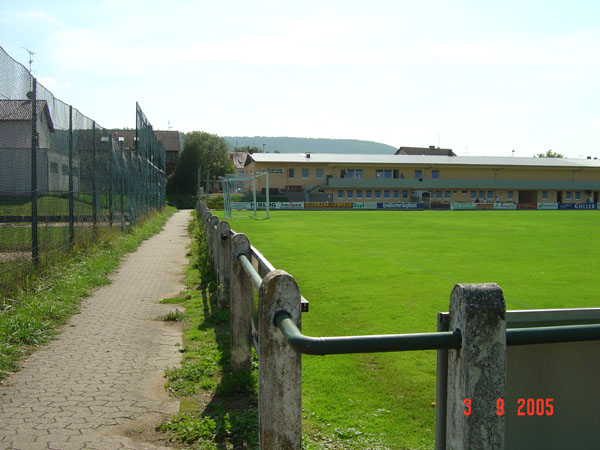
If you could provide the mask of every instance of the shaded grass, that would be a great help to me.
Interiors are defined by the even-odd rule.
[[[121,257],[137,248],[142,241],[159,232],[166,221],[174,212],[175,208],[168,208],[162,212],[154,214],[125,234],[113,232],[99,236],[96,243],[48,261],[29,275],[15,292],[10,296],[2,298],[0,302],[0,378],[19,369],[19,360],[55,334],[57,327],[65,323],[68,317],[79,310],[81,298],[88,296],[93,288],[108,283],[107,275],[118,267]]]
[[[600,268],[600,235],[596,232],[600,216],[594,211],[387,212],[379,211],[273,211],[269,221],[231,221],[234,230],[248,234],[252,242],[275,266],[293,275],[310,304],[310,312],[303,315],[303,333],[313,336],[430,332],[436,330],[436,312],[448,310],[450,292],[457,282],[497,282],[503,289],[508,309],[531,309],[600,306],[595,279]],[[305,432],[311,445],[338,439],[333,448],[352,448],[360,439],[375,440],[369,447],[385,446],[396,449],[432,448],[434,444],[435,388],[435,352],[413,352],[325,356],[303,356],[303,399]]]
[[[171,394],[181,398],[180,413],[157,427],[169,435],[171,439],[198,449],[256,448],[258,441],[257,392],[257,375],[256,364],[251,371],[231,371],[229,356],[229,314],[227,309],[219,310],[216,304],[218,286],[210,270],[209,258],[202,234],[195,218],[189,226],[193,241],[189,256],[192,262],[188,268],[186,278],[187,290],[179,300],[185,308],[185,319],[186,328],[184,332],[181,367],[166,370],[168,381],[165,387]],[[167,299],[167,303],[174,303],[177,299]]]

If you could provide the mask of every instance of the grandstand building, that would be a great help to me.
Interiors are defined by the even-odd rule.
[[[289,201],[325,202],[422,202],[427,207],[448,207],[452,204],[464,203],[561,204],[598,204],[600,200],[600,160],[594,159],[491,157],[423,155],[381,155],[308,153],[296,154],[274,153],[255,153],[248,156],[244,166],[246,174],[269,171],[270,194],[287,194]]]

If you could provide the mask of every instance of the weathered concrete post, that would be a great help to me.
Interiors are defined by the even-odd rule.
[[[274,326],[274,315],[280,311],[288,311],[297,327],[301,329],[301,297],[297,283],[289,274],[281,270],[275,270],[267,274],[263,279],[259,292],[259,331],[259,442],[261,450],[301,450],[302,430],[301,405],[302,377],[301,372],[301,355],[291,348],[282,332]]]
[[[206,235],[207,239],[209,239],[208,232],[209,231],[208,224],[209,221],[212,216],[212,214],[209,210],[205,210],[202,214],[202,225]]]
[[[459,284],[454,287],[450,301],[450,331],[460,329],[462,337],[462,349],[448,351],[447,417],[446,442],[446,449],[504,449],[505,416],[497,413],[497,399],[505,400],[506,386],[506,312],[502,290],[497,284]]]
[[[218,267],[217,263],[218,259],[218,251],[219,249],[217,239],[217,233],[215,228],[219,222],[219,218],[213,215],[210,219],[208,224],[209,226],[210,245],[211,259],[211,264],[214,274],[218,276]]]
[[[218,306],[220,310],[227,306],[228,300],[229,281],[230,273],[231,247],[230,225],[224,221],[220,221],[217,226],[216,237],[218,249],[218,268],[217,272],[218,278],[218,283],[220,287],[218,295]]]
[[[251,360],[252,330],[251,326],[252,316],[252,306],[254,294],[252,281],[239,261],[238,256],[243,254],[250,258],[250,244],[248,238],[243,234],[236,234],[231,238],[230,281],[229,293],[230,297],[230,364],[233,371],[251,369]]]

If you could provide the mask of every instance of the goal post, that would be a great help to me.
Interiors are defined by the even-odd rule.
[[[237,219],[268,219],[270,211],[269,206],[269,176],[268,172],[259,172],[251,175],[241,176],[228,175],[224,177],[220,177],[220,181],[222,185],[224,212],[225,216],[228,220]]]

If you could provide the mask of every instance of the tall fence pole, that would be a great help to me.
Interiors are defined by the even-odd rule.
[[[93,120],[92,137],[92,165],[91,169],[92,173],[92,214],[93,232],[94,240],[97,234],[98,203],[97,194],[96,171],[96,124]]]
[[[108,157],[109,161],[109,200],[108,198],[109,206],[109,227],[113,227],[113,199],[114,171],[113,152],[114,152],[112,135],[111,137],[109,133],[109,153]]]
[[[441,447],[451,450],[479,448],[504,449],[505,437],[505,416],[497,413],[498,401],[504,401],[506,393],[506,313],[502,291],[497,284],[459,284],[454,287],[450,301],[450,330],[460,329],[463,344],[459,350],[448,350],[447,409],[446,447]]]
[[[232,370],[251,370],[251,365],[252,319],[253,285],[251,279],[238,259],[240,254],[250,258],[250,244],[248,238],[243,234],[236,234],[231,238],[230,269],[230,283],[229,287],[230,301],[230,362]]]
[[[301,363],[301,355],[289,346],[286,338],[275,326],[274,317],[277,312],[284,311],[289,313],[297,327],[301,330],[301,295],[296,281],[284,271],[274,269],[264,277],[259,290],[258,326],[259,382],[259,442],[261,450],[297,450],[301,448],[302,434],[301,399],[302,384]]]
[[[69,245],[72,249],[75,240],[74,223],[74,188],[73,145],[73,108],[71,104],[69,107],[69,139],[68,143],[69,159],[69,187],[68,185],[69,193],[69,200],[68,198],[69,206]]]
[[[31,226],[32,260],[36,263],[38,262],[39,254],[38,229],[38,216],[37,199],[38,195],[37,174],[37,149],[38,143],[37,120],[37,79],[32,77],[32,96],[31,101],[32,105],[31,138]]]

